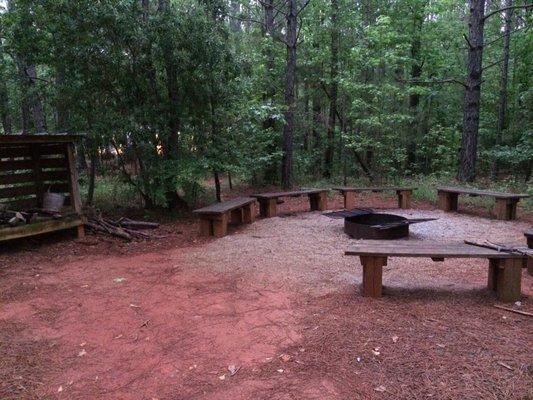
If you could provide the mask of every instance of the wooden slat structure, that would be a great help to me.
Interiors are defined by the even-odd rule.
[[[533,249],[533,228],[529,228],[524,234],[525,238],[526,237],[528,248]],[[533,276],[533,257],[529,256],[527,260],[527,269],[529,274]]]
[[[398,198],[398,208],[403,209],[407,209],[411,208],[411,203],[412,193],[417,187],[384,186],[382,187],[335,187],[331,190],[339,191],[344,197],[344,208],[349,210],[356,207],[356,199],[355,194],[367,191],[374,192],[395,191]]]
[[[82,215],[82,207],[79,190],[78,176],[75,164],[75,142],[81,137],[77,135],[0,135],[0,203],[13,210],[17,211],[33,208],[42,208],[43,195],[47,191],[64,194],[66,198],[66,209],[62,213],[66,217],[38,222],[15,227],[0,227],[0,241],[14,239],[63,229],[76,228],[79,237],[84,236],[84,219]]]
[[[277,206],[279,198],[290,197],[308,196],[310,204],[310,210],[314,211],[318,210],[323,211],[327,209],[327,195],[330,189],[303,189],[305,190],[300,190],[281,192],[272,192],[250,195],[258,200],[260,207],[260,215],[265,218],[275,217],[277,214]]]
[[[248,197],[242,197],[201,208],[193,211],[200,219],[200,233],[207,236],[221,237],[227,235],[227,227],[229,223],[235,223],[239,224],[244,223],[248,224],[254,222],[255,218],[255,207],[256,199]]]
[[[499,300],[505,302],[510,302],[519,300],[521,296],[521,272],[524,256],[516,253],[500,252],[491,249],[463,244],[444,244],[423,242],[395,241],[370,241],[356,245],[344,254],[351,256],[359,256],[363,269],[362,295],[370,297],[382,297],[382,271],[389,257],[425,257],[430,258],[434,261],[443,261],[447,258],[485,258],[489,260],[488,288],[495,291]]]
[[[516,212],[517,204],[521,199],[531,197],[527,194],[519,194],[503,192],[454,187],[437,187],[438,197],[438,205],[441,210],[448,211],[458,211],[458,195],[467,195],[472,197],[483,196],[491,197],[495,198],[496,206],[495,210],[497,219],[502,220],[512,220],[516,219]]]

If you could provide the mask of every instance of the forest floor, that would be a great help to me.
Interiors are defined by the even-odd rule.
[[[207,400],[272,399],[525,399],[533,397],[533,318],[493,308],[497,301],[486,289],[487,262],[456,260],[437,264],[425,259],[392,259],[384,271],[385,296],[379,300],[360,297],[361,268],[358,258],[342,254],[353,242],[343,234],[341,221],[307,211],[306,199],[290,199],[280,207],[281,217],[257,220],[254,224],[230,229],[230,235],[220,239],[199,237],[194,219],[164,220],[155,234],[167,237],[130,243],[94,235],[74,241],[68,232],[0,246],[0,399],[203,399]],[[411,226],[411,240],[435,240],[459,242],[466,238],[525,243],[522,233],[533,223],[533,215],[520,214],[517,222],[489,220],[486,210],[467,207],[460,213],[443,213],[430,203],[415,202],[412,210],[393,210],[398,214],[415,217],[436,217],[440,220]],[[533,312],[533,277],[523,271],[521,310]],[[368,193],[360,204],[382,209],[394,208],[395,198]],[[340,196],[331,196],[330,209],[341,208]]]

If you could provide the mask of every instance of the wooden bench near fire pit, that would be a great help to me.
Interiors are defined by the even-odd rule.
[[[519,300],[521,296],[521,275],[523,255],[514,253],[502,252],[486,248],[463,244],[446,244],[417,242],[389,241],[373,241],[359,244],[344,253],[349,256],[359,256],[363,267],[362,296],[378,298],[382,296],[382,274],[383,266],[387,264],[388,257],[425,257],[430,258],[434,261],[443,261],[447,258],[484,258],[489,259],[488,289],[496,291],[498,300],[505,302],[513,302]]]
[[[309,198],[311,212],[316,210],[323,211],[327,209],[327,195],[330,189],[306,189],[304,190],[300,190],[284,192],[275,192],[256,194],[250,195],[258,199],[260,207],[260,216],[266,218],[275,217],[277,214],[277,205],[280,198],[287,197],[293,197],[308,196]]]
[[[376,192],[391,191],[396,191],[398,198],[398,207],[401,209],[407,209],[411,208],[411,202],[412,192],[417,188],[413,187],[398,187],[393,186],[389,187],[335,187],[331,189],[338,191],[343,195],[344,199],[344,208],[349,210],[355,208],[356,204],[355,193],[358,193],[366,191]]]
[[[200,234],[209,236],[222,237],[227,234],[227,227],[228,223],[244,223],[248,224],[254,222],[255,218],[255,198],[242,197],[204,207],[193,211],[193,213],[199,216],[200,220]]]
[[[473,189],[453,187],[437,187],[438,197],[438,203],[439,209],[446,211],[458,211],[458,196],[462,194],[468,195],[472,197],[483,196],[494,197],[496,202],[496,218],[500,220],[512,220],[516,219],[516,212],[517,204],[521,198],[531,197],[527,194],[520,194]]]

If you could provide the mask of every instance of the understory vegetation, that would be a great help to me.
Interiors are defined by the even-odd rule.
[[[220,200],[219,179],[229,173],[235,182],[248,185],[304,185],[412,183],[419,187],[416,198],[433,200],[435,184],[455,183],[532,193],[530,181],[533,158],[533,91],[530,85],[533,47],[531,4],[508,0],[459,2],[454,0],[100,0],[0,0],[0,134],[84,134],[78,148],[78,163],[85,202],[159,207],[186,208],[215,196]]]

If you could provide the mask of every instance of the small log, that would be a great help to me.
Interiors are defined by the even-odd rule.
[[[516,313],[522,315],[533,317],[533,313],[526,312],[521,310],[518,310],[501,306],[499,305],[492,305],[496,308],[511,312]]]

